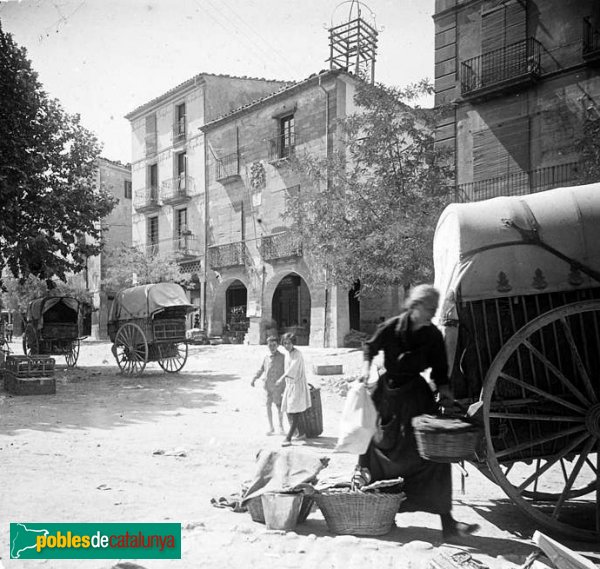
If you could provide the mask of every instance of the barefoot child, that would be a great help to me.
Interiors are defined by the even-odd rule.
[[[272,406],[274,403],[277,409],[279,432],[283,434],[283,415],[281,407],[282,403],[282,395],[285,388],[284,384],[277,385],[277,381],[284,374],[284,355],[278,349],[278,339],[274,336],[268,336],[267,342],[269,353],[264,359],[260,368],[255,375],[251,382],[251,386],[254,386],[256,381],[262,376],[264,389],[266,394],[266,408],[269,427],[268,435],[274,434],[274,429],[272,413]]]

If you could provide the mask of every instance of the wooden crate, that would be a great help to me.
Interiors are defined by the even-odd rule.
[[[54,377],[18,377],[9,370],[4,369],[4,389],[14,395],[43,395],[56,393],[56,381]]]

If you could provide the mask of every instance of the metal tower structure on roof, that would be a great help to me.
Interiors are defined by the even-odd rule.
[[[347,0],[336,7],[329,31],[330,47],[330,55],[329,59],[330,69],[344,69],[351,72],[367,81],[374,83],[378,33],[375,22],[375,15],[364,3],[357,0]],[[339,8],[350,3],[347,19],[344,23],[334,24],[334,17]]]

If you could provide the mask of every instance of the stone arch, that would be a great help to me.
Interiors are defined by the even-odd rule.
[[[246,314],[248,299],[248,285],[243,279],[232,277],[221,281],[214,291],[212,310],[212,318],[213,328],[216,333],[220,333],[224,340],[234,343],[242,343],[248,329],[248,320]]]
[[[311,299],[310,280],[304,277],[295,270],[287,270],[275,275],[269,282],[265,288],[265,301],[268,306],[269,318],[265,319],[266,327],[266,333],[275,332],[280,335],[286,332],[292,332],[296,334],[298,345],[308,345],[310,340],[311,316]]]

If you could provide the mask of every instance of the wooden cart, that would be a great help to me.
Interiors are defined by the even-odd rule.
[[[148,361],[156,361],[166,372],[176,373],[184,367],[188,354],[188,347],[186,339],[186,315],[198,308],[189,303],[182,286],[172,283],[159,283],[133,287],[122,290],[116,295],[111,308],[108,323],[108,333],[113,345],[112,350],[121,372],[129,375],[142,374]]]
[[[434,241],[435,280],[442,299],[437,321],[445,334],[454,396],[466,403],[481,401],[486,440],[474,463],[503,489],[513,503],[548,530],[576,539],[600,542],[600,256],[600,184],[558,189],[527,196],[503,197],[476,203],[450,205],[439,219]]]
[[[64,356],[68,367],[74,367],[78,360],[80,348],[80,341],[87,336],[84,329],[84,320],[86,313],[90,311],[88,305],[72,297],[66,296],[49,296],[35,299],[29,303],[26,315],[26,324],[22,341],[24,354],[28,356],[47,355],[53,355]]]

